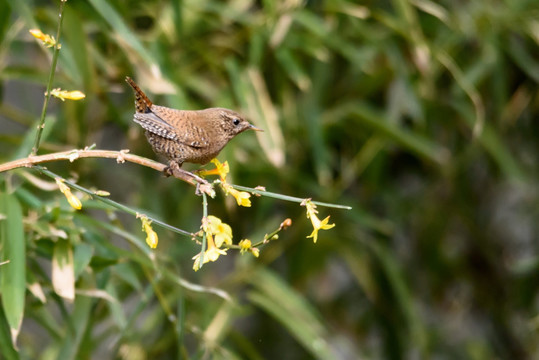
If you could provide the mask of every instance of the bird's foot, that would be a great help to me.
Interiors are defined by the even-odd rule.
[[[191,172],[181,169],[179,164],[175,162],[170,162],[168,166],[164,170],[165,176],[173,176],[189,183],[196,186],[196,194],[199,195],[205,193],[213,198],[215,196],[215,192],[212,186],[209,182],[202,178],[196,175]]]

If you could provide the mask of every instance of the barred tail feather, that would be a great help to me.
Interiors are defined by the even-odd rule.
[[[136,112],[139,113],[147,113],[151,111],[152,103],[145,94],[138,86],[130,77],[126,77],[126,81],[133,89],[135,93],[135,100]]]

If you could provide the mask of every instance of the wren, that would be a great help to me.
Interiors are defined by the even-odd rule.
[[[165,171],[168,175],[172,175],[172,170],[180,168],[184,162],[201,164],[205,164],[217,156],[232,138],[246,130],[264,131],[249,123],[239,113],[223,108],[210,108],[202,110],[178,110],[153,104],[145,94],[130,77],[126,77],[126,81],[133,89],[135,93],[135,102],[136,112],[133,120],[145,130],[145,134],[155,153],[165,156],[169,161],[169,166]]]

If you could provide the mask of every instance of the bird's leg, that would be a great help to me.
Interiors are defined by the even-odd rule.
[[[172,164],[173,162],[171,161],[168,166],[164,168],[163,173],[165,177],[168,177],[173,176]],[[174,163],[179,169],[181,165],[178,165],[175,161]]]
[[[165,176],[173,176],[196,186],[196,194],[199,195],[203,192],[213,197],[215,193],[210,183],[204,179],[188,171],[181,169],[180,164],[175,161],[170,161],[168,166],[164,169]]]

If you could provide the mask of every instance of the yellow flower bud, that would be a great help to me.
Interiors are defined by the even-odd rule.
[[[145,215],[141,215],[137,214],[137,217],[140,217],[142,222],[142,231],[146,232],[147,236],[146,239],[146,243],[147,243],[149,247],[153,249],[157,247],[158,241],[158,237],[155,231],[152,229],[151,224],[151,220],[148,219]]]
[[[251,241],[248,239],[244,239],[240,241],[238,245],[240,246],[240,253],[242,253],[242,254],[250,249],[252,245]]]
[[[50,47],[51,47],[56,45],[56,41],[54,37],[50,35],[46,34],[44,34],[41,30],[37,29],[32,29],[28,31],[31,33],[32,37],[33,36],[37,39],[42,41],[45,46]]]
[[[79,210],[82,208],[82,204],[80,200],[74,195],[72,193],[70,188],[65,184],[64,185],[63,179],[59,178],[55,178],[55,180],[61,192],[65,195],[68,202],[74,209]]]
[[[50,94],[64,101],[67,99],[70,100],[80,100],[85,98],[85,94],[78,90],[74,91],[61,90],[60,88],[56,88],[58,89],[53,89]]]
[[[289,218],[285,219],[280,225],[280,229],[282,230],[286,229],[292,225],[292,220]]]
[[[70,190],[69,190],[64,193],[68,201],[68,202],[74,209],[79,210],[82,208],[82,204],[78,197],[72,194]]]

